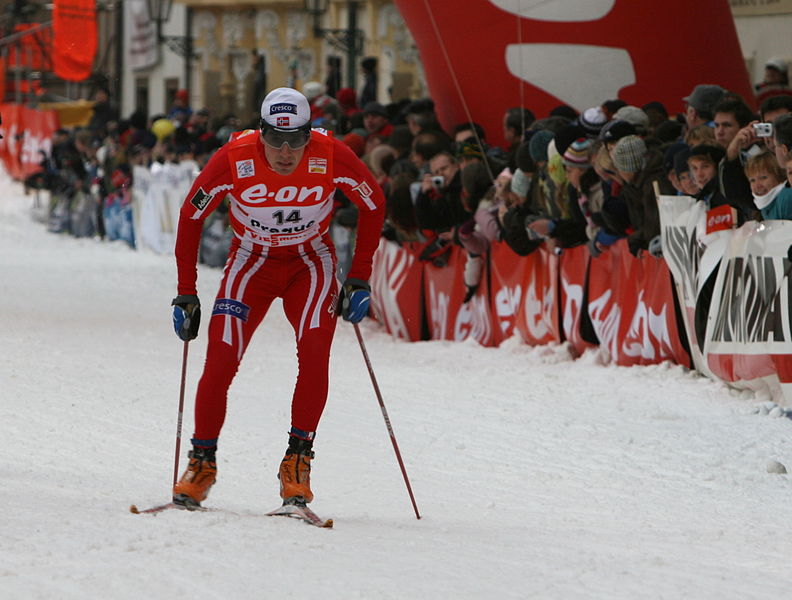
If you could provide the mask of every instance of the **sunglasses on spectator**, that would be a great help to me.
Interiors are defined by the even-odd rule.
[[[285,143],[291,150],[297,150],[302,148],[309,142],[311,129],[309,124],[303,127],[296,129],[279,129],[268,124],[262,121],[260,125],[263,140],[266,145],[274,149],[281,149]]]

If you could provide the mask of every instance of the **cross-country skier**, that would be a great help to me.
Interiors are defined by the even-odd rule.
[[[248,130],[236,135],[216,152],[196,179],[181,209],[175,252],[178,272],[178,296],[172,301],[175,330],[183,341],[196,338],[200,319],[196,265],[203,220],[228,196],[234,237],[209,322],[206,362],[198,385],[195,404],[195,427],[188,467],[173,489],[174,502],[188,507],[201,504],[216,480],[216,448],[227,407],[227,392],[250,339],[275,298],[282,298],[284,311],[296,334],[299,371],[292,400],[288,448],[279,468],[280,493],[285,502],[311,502],[310,474],[314,436],[327,399],[329,357],[338,311],[347,322],[359,323],[368,312],[370,289],[368,281],[384,217],[385,196],[366,167],[345,144],[322,131],[311,129],[309,103],[300,92],[286,87],[272,90],[262,102],[260,131]],[[340,292],[336,276],[336,257],[328,230],[337,187],[360,209],[354,260]]]

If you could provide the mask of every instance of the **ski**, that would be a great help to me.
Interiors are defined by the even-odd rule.
[[[316,514],[301,501],[287,501],[280,507],[270,512],[266,513],[267,516],[283,516],[298,519],[308,524],[322,528],[333,528],[333,519],[323,519]]]
[[[169,502],[169,503],[158,505],[143,509],[139,509],[136,504],[131,505],[129,509],[132,514],[156,514],[170,509],[194,511],[208,511],[212,509],[199,506],[189,507],[181,504],[177,504],[173,502]]]
[[[315,513],[303,503],[299,501],[289,502],[274,510],[265,514],[265,516],[284,516],[297,519],[314,526],[322,528],[333,528],[333,519],[323,519]],[[152,506],[141,510],[137,505],[131,505],[129,509],[132,514],[150,514],[155,515],[168,510],[183,510],[201,512],[228,512],[221,508],[197,506],[186,506],[182,504],[177,504],[173,502],[169,502],[164,504]]]

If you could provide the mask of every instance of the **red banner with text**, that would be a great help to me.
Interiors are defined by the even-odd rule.
[[[440,267],[426,262],[424,268],[424,293],[430,340],[453,340],[458,341],[471,338],[486,346],[496,345],[487,295],[481,291],[467,303],[463,302],[466,290],[463,280],[466,253],[457,246],[452,246],[449,252],[447,265]]]
[[[588,308],[586,300],[587,275],[590,253],[586,246],[582,245],[565,249],[560,258],[560,286],[559,295],[561,304],[562,330],[565,338],[571,345],[579,357],[586,349],[596,347],[596,344],[586,341],[581,332],[581,327],[584,315]]]
[[[597,257],[591,260],[588,304],[589,314],[601,346],[607,349],[613,362],[623,366],[655,364],[668,359],[689,367],[689,358],[683,347],[678,334],[671,281],[668,269],[662,260],[646,255],[639,259],[630,254],[626,241],[621,240]]]
[[[423,266],[418,259],[417,244],[405,244],[401,246],[381,238],[379,246],[374,256],[374,264],[371,281],[373,310],[376,317],[391,335],[407,341],[421,341],[423,315],[423,301],[422,292]]]
[[[40,170],[43,154],[49,155],[51,148],[51,137],[59,126],[56,111],[41,111],[15,104],[0,104],[0,114],[2,114],[2,125],[0,125],[0,133],[3,137],[0,141],[0,158],[9,174],[15,179],[20,180]]]
[[[561,341],[558,315],[557,256],[546,249],[545,245],[523,258],[518,258],[506,243],[493,243],[490,250],[491,290],[494,340],[497,344],[517,333],[528,345],[541,345]]]

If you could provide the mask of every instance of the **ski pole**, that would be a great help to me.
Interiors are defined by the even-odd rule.
[[[188,341],[184,341],[183,346],[183,356],[181,374],[181,379],[179,400],[177,426],[176,437],[173,482],[174,486],[178,480],[179,460],[181,439],[183,415],[186,375],[186,371],[188,352]]]
[[[411,487],[395,436],[375,375],[373,371],[365,345],[358,324],[354,322],[353,326],[367,367],[381,410],[394,449],[406,486],[417,519],[421,518]]]

